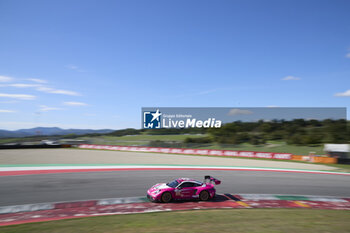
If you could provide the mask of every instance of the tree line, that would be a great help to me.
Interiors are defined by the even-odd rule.
[[[294,119],[296,120],[288,121],[281,120],[265,121],[261,120],[257,122],[242,122],[238,121],[226,124],[219,128],[212,128],[208,130],[208,138],[196,139],[186,139],[186,142],[193,143],[197,140],[203,140],[225,144],[234,144],[249,143],[254,145],[263,144],[270,140],[284,141],[288,144],[297,145],[315,145],[323,143],[348,143],[350,134],[347,126],[349,123],[345,120],[333,120],[329,119],[321,121],[315,120]]]
[[[254,145],[265,144],[266,142],[271,140],[284,141],[288,144],[297,145],[315,145],[323,143],[349,143],[350,137],[349,125],[350,123],[345,120],[336,120],[328,119],[320,121],[316,120],[295,119],[290,121],[280,120],[249,122],[236,121],[231,123],[226,123],[220,128],[207,128],[161,129],[130,129],[118,130],[108,134],[113,136],[136,135],[140,134],[155,135],[189,134],[207,134],[207,136],[198,138],[189,137],[185,139],[184,143],[207,143],[234,144],[249,143]]]
[[[96,133],[81,135],[72,134],[60,136],[50,136],[54,138],[67,138],[88,137],[105,136],[103,135],[114,136],[139,135],[141,134],[150,135],[201,134],[205,134],[206,136],[197,138],[187,137],[183,143],[196,143],[203,144],[207,143],[234,144],[249,143],[255,145],[264,144],[268,141],[284,141],[288,144],[297,145],[315,145],[325,143],[349,143],[350,135],[350,121],[342,120],[334,120],[328,119],[320,121],[316,120],[295,119],[290,121],[280,120],[265,121],[261,120],[256,122],[245,122],[237,121],[225,124],[220,128],[186,128],[180,129],[176,128],[164,129],[136,129],[130,128],[114,131],[110,133]],[[39,137],[37,136],[29,138],[38,139]]]

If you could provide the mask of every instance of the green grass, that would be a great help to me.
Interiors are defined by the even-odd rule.
[[[291,153],[297,155],[308,155],[310,151],[311,152],[315,152],[316,154],[320,155],[324,154],[323,147],[324,146],[304,146],[288,145],[282,142],[281,142],[276,143],[272,141],[270,145],[253,145],[245,143],[244,144],[236,145],[231,145],[233,146],[228,145],[224,146],[220,145],[202,146],[199,148],[212,149],[219,149],[234,150],[253,151],[274,152],[287,153]]]
[[[338,168],[338,169],[332,171],[337,172],[350,172],[350,165],[344,164],[330,164],[316,163],[312,163],[305,161],[285,160],[281,160],[262,158],[240,157],[223,156],[209,155],[197,155],[181,154],[185,156],[211,157],[215,158],[232,159],[241,159],[248,160],[246,159],[253,160],[266,160],[278,162],[298,163],[313,164],[317,164],[326,166],[330,166]],[[76,150],[96,150],[94,149],[84,149],[73,147],[69,149]],[[143,152],[141,151],[137,153],[150,153],[148,152]],[[329,169],[324,169],[324,171],[329,171]],[[101,149],[104,151],[109,151],[111,150],[107,150]],[[126,150],[125,153],[128,153]],[[151,152],[154,153],[158,153],[156,152]]]
[[[41,233],[88,233],[92,232],[105,233],[126,232],[124,233],[141,232],[220,232],[255,233],[253,232],[294,233],[325,232],[330,233],[334,232],[339,233],[349,232],[350,228],[350,211],[336,210],[282,209],[248,209],[242,210],[236,209],[232,210],[208,210],[186,211],[122,215],[104,216],[65,220],[0,227],[0,232],[5,233]]]
[[[344,172],[350,172],[350,164],[327,164],[325,165],[330,166],[338,168],[339,169],[335,171]]]
[[[29,142],[27,141],[32,142],[40,142],[41,140],[48,139],[44,137],[40,138],[36,137],[38,138],[32,137],[24,137],[22,138],[0,138],[0,144],[10,143],[14,143]]]
[[[313,146],[306,146],[288,145],[282,141],[270,141],[265,145],[253,145],[246,143],[241,144],[237,145],[220,145],[216,143],[210,144],[197,144],[189,145],[189,147],[197,148],[210,149],[222,149],[233,150],[256,151],[271,152],[290,153],[298,155],[307,155],[311,152],[315,152],[316,154],[320,155],[324,154],[323,145]],[[168,142],[172,142],[181,143],[188,137],[193,138],[197,138],[206,137],[209,135],[203,134],[199,135],[189,134],[167,135],[155,135],[139,134],[141,135],[116,136],[107,136],[85,137],[79,137],[75,139],[79,139],[86,140],[90,143],[95,144],[110,145],[133,146],[147,146],[150,141],[154,141],[158,140]],[[24,140],[23,138],[17,139],[3,139],[3,144],[6,140],[6,142],[15,142],[19,140],[21,141]]]

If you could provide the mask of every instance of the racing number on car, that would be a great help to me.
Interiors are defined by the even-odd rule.
[[[189,195],[193,192],[192,191],[188,189],[185,188],[180,190],[178,189],[177,189],[173,192],[175,192],[175,196],[182,198],[186,198],[192,195]]]
[[[175,194],[176,196],[181,198],[182,199],[186,199],[191,198],[195,195],[197,191],[196,187],[197,187],[195,183],[191,182],[183,182],[179,187],[179,189],[175,190]]]
[[[183,188],[185,189],[181,190],[181,197],[183,198],[187,198],[192,197],[193,190],[190,188]]]
[[[175,191],[175,196],[181,196],[181,190],[177,189],[175,189],[174,193]]]
[[[181,197],[184,198],[188,198],[192,197],[194,186],[193,188],[193,183],[191,182],[184,182],[183,184],[182,182],[181,189],[182,187],[181,192]]]

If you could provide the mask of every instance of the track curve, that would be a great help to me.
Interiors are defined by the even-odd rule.
[[[53,174],[44,174],[25,176],[6,176],[0,177],[0,206],[34,203],[78,200],[102,198],[110,198],[134,196],[141,196],[145,195],[147,189],[152,185],[159,182],[167,182],[175,178],[182,177],[189,177],[202,180],[205,175],[212,175],[222,180],[222,184],[216,187],[218,193],[241,193],[264,194],[272,193],[279,194],[311,195],[342,196],[350,196],[350,181],[349,176],[345,176],[321,174],[281,173],[277,172],[255,171],[184,171],[173,171],[120,171],[98,172],[67,173]]]

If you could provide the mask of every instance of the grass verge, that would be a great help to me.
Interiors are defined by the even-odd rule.
[[[120,215],[93,217],[86,218],[65,220],[0,227],[1,233],[28,233],[32,232],[39,233],[77,233],[82,232],[86,233],[93,232],[105,233],[126,232],[197,232],[261,232],[305,233],[314,232],[336,232],[338,233],[349,232],[350,226],[350,211],[335,210],[295,209],[260,209],[230,210],[207,210],[185,211],[140,214]]]
[[[311,164],[328,166],[337,168],[337,169],[332,171],[337,172],[350,172],[350,165],[348,164],[329,164],[317,163],[313,163],[305,161],[287,160],[280,160],[263,158],[259,158],[241,157],[221,156],[209,155],[199,155],[183,154],[179,154],[184,156],[211,157],[216,158],[235,159],[254,160],[261,160],[278,162],[297,163]],[[95,149],[85,149],[74,147],[73,147],[69,149],[76,150],[97,150]],[[156,153],[158,152],[144,152],[140,151],[136,153]],[[329,171],[329,169],[320,169],[325,171]],[[112,151],[110,150],[98,149],[100,150],[107,151]],[[120,151],[122,152],[129,153],[129,151]],[[160,154],[162,154],[163,153],[158,153]]]
[[[325,164],[325,165],[334,167],[339,168],[335,171],[344,172],[350,172],[350,164]]]

